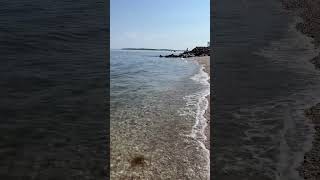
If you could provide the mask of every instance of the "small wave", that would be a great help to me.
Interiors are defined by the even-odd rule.
[[[202,65],[199,72],[200,73],[198,73],[191,77],[191,79],[201,84],[204,87],[199,91],[183,98],[187,101],[186,105],[180,113],[180,115],[184,116],[189,115],[192,117],[195,117],[195,123],[192,128],[191,134],[189,135],[188,136],[193,138],[199,145],[203,150],[207,163],[206,167],[208,175],[208,179],[210,179],[210,152],[205,145],[205,143],[207,139],[205,132],[206,127],[208,126],[207,119],[204,117],[205,113],[209,106],[209,103],[206,96],[210,95],[210,85],[209,80],[210,78],[208,74],[204,71],[204,67]]]

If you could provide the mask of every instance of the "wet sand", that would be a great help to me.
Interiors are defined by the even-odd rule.
[[[313,42],[317,48],[319,48],[320,42],[320,0],[311,1],[309,0],[298,1],[288,0],[284,0],[283,3],[285,8],[292,11],[300,16],[304,20],[296,26],[298,30],[312,38],[313,38]],[[299,174],[307,180],[314,180],[320,179],[320,102],[310,108],[305,110],[305,115],[310,119],[314,126],[315,132],[311,150],[305,154],[303,163],[299,169]],[[311,63],[314,64],[315,68],[320,70],[320,54],[310,60]]]

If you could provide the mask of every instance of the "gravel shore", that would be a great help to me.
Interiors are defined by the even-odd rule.
[[[303,19],[303,22],[296,25],[297,29],[308,36],[313,38],[315,46],[319,49],[320,41],[320,0],[282,0],[285,9],[290,10],[295,13]],[[305,110],[305,115],[311,120],[314,125],[315,131],[312,149],[304,155],[304,161],[299,169],[299,174],[307,180],[316,180],[320,179],[320,102],[318,104],[310,108]],[[319,55],[311,59],[310,62],[316,66],[314,67],[320,70],[320,53]]]
[[[316,180],[320,179],[320,120],[320,103],[318,103],[318,104],[306,110],[305,111],[305,115],[310,119],[311,119],[314,125],[315,131],[313,146],[311,150],[305,154],[304,161],[300,169],[299,168],[299,173],[307,180]]]

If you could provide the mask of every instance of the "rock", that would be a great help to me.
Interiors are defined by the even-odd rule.
[[[193,54],[196,56],[202,56],[209,55],[210,53],[210,48],[208,47],[197,47],[195,48],[189,52]]]
[[[172,54],[164,56],[160,55],[160,57],[173,58],[185,58],[199,56],[210,56],[210,48],[208,47],[197,47],[195,48],[190,51],[186,51],[178,55]]]
[[[170,54],[171,55],[167,55],[163,57],[169,58],[173,58],[182,57],[181,53],[180,55]]]

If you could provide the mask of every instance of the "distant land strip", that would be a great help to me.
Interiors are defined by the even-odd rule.
[[[180,50],[168,49],[159,49],[145,48],[122,48],[122,50],[143,50],[158,51],[182,51],[184,50]]]

